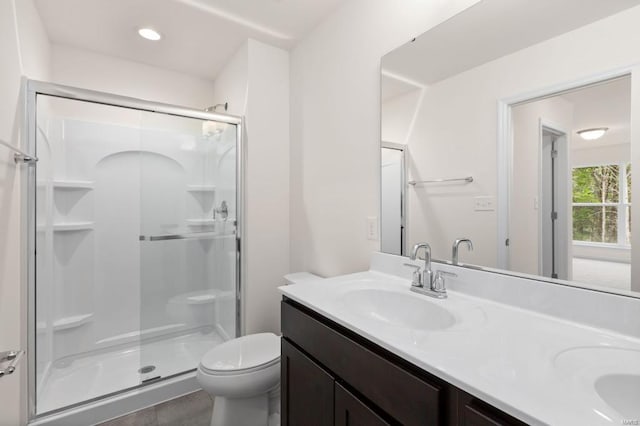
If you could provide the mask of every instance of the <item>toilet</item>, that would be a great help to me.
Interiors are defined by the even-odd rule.
[[[197,371],[197,379],[201,387],[214,398],[214,405],[211,426],[280,426],[280,337],[272,333],[259,333],[244,336],[229,340],[209,350],[202,358]],[[285,285],[302,284],[323,278],[304,272],[285,275]]]

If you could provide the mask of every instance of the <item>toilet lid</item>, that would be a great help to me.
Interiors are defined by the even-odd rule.
[[[252,369],[263,366],[267,366],[280,361],[280,338],[272,333],[260,333],[244,336],[230,340],[212,349],[205,354],[200,363],[202,367],[206,370],[214,372],[227,372]]]

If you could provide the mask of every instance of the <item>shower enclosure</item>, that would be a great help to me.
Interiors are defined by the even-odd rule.
[[[241,118],[188,109],[44,83],[27,82],[28,150],[39,158],[28,169],[26,196],[28,217],[29,344],[29,387],[32,418],[111,396],[188,373],[193,374],[204,352],[240,333]]]

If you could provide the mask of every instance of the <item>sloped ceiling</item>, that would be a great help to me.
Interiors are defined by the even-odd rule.
[[[248,37],[276,46],[288,49],[346,0],[104,0],[37,0],[36,4],[51,42],[66,45],[203,77],[213,79],[226,62]],[[150,42],[139,37],[136,30],[141,27],[152,27],[164,36],[160,42]]]

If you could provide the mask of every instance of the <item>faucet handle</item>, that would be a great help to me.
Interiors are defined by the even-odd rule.
[[[441,293],[446,293],[445,279],[443,278],[446,276],[453,277],[457,277],[457,274],[441,270],[437,270],[435,273],[433,288],[434,291]]]
[[[404,266],[414,268],[413,273],[412,286],[417,287],[422,287],[423,283],[422,279],[421,268],[419,265],[415,265],[410,263],[404,263]]]

